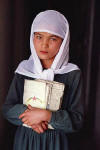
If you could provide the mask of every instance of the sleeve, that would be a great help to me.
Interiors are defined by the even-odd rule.
[[[18,80],[16,76],[16,74],[12,82],[9,90],[8,93],[6,100],[2,107],[2,111],[3,115],[5,118],[6,119],[11,123],[15,125],[22,125],[22,122],[20,118],[19,120],[19,115],[24,112],[27,108],[28,107],[23,104],[21,104],[21,100],[22,96],[21,95],[23,94],[19,94],[22,92],[21,89],[19,89]]]
[[[75,75],[73,81],[70,86],[68,91],[67,93],[65,89],[65,91],[63,100],[66,101],[68,101],[66,109],[59,109],[58,111],[54,112],[52,112],[52,116],[50,122],[49,122],[53,128],[57,129],[62,130],[67,133],[71,133],[79,131],[82,127],[83,126],[84,118],[84,103],[82,95],[82,80],[81,73],[79,73]]]

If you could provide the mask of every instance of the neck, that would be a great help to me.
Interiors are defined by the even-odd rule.
[[[41,61],[43,68],[47,68],[46,69],[50,68],[53,62],[53,60],[48,60],[44,59],[46,60],[41,60]]]

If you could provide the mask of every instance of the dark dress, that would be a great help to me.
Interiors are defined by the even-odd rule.
[[[83,125],[84,119],[84,108],[82,94],[82,77],[81,72],[80,70],[76,70],[65,74],[59,74],[55,75],[54,80],[60,82],[64,83],[65,85],[64,95],[62,104],[61,109],[55,112],[52,112],[52,116],[50,122],[51,125],[55,128],[54,130],[50,129],[47,130],[43,133],[39,134],[34,131],[30,128],[29,128],[22,126],[22,121],[18,118],[20,114],[24,112],[27,108],[28,107],[23,104],[23,98],[24,80],[27,79],[33,80],[34,79],[19,74],[15,74],[14,78],[10,87],[7,98],[3,106],[3,114],[6,119],[11,123],[17,126],[17,130],[15,135],[14,144],[13,150],[69,150],[68,139],[68,135],[72,133],[76,133],[79,132]]]

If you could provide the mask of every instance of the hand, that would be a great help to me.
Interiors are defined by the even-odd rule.
[[[44,121],[49,121],[51,118],[51,112],[47,110],[38,108],[35,108],[30,105],[28,105],[28,109],[23,113],[19,116],[19,119],[22,119],[22,122],[25,124],[32,126],[34,124],[38,124]]]
[[[48,123],[46,122],[41,122],[40,124],[36,124],[31,126],[34,131],[40,134],[41,133],[42,133],[46,130],[48,129]]]

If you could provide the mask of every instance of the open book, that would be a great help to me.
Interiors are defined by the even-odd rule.
[[[65,85],[62,83],[54,81],[50,81],[38,79],[34,80],[29,80],[25,79],[24,87],[23,102],[24,104],[29,105],[29,104],[33,107],[41,108],[43,109],[47,109],[53,111],[55,111],[59,109],[61,105],[64,91]]]

